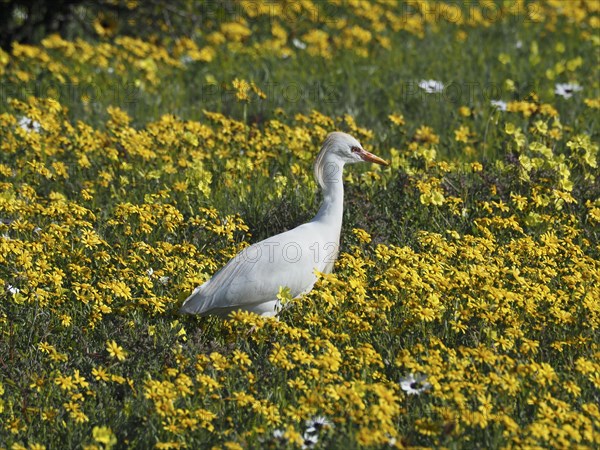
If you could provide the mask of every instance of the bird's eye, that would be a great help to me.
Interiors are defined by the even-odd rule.
[[[357,153],[361,151],[362,150],[358,147],[355,146],[351,147],[351,151],[354,153]]]

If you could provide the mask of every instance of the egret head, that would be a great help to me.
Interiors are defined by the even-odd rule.
[[[322,188],[324,185],[324,176],[329,172],[336,172],[331,170],[326,170],[327,164],[331,164],[341,168],[344,164],[348,164],[360,162],[371,162],[383,165],[388,165],[389,163],[375,155],[363,149],[362,145],[353,137],[347,133],[339,132],[333,132],[328,134],[324,141],[320,152],[316,159],[314,169],[315,173],[315,177]]]

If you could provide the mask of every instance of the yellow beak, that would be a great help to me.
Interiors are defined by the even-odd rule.
[[[389,165],[389,163],[381,158],[363,149],[361,149],[358,153],[359,155],[364,161],[371,162],[382,165],[387,166]]]

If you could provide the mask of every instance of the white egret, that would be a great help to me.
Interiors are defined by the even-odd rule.
[[[210,279],[194,290],[181,307],[182,313],[227,317],[231,311],[246,310],[265,316],[274,316],[280,311],[280,305],[277,296],[281,287],[288,287],[293,298],[311,291],[317,279],[315,271],[331,273],[338,251],[343,213],[343,168],[345,164],[366,161],[388,166],[386,161],[363,149],[360,143],[350,135],[340,132],[332,132],[326,138],[314,164],[314,175],[323,192],[323,202],[316,216],[309,222],[249,246],[232,259]]]

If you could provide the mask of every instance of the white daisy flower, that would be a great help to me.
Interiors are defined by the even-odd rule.
[[[29,118],[29,117],[24,116],[19,119],[18,125],[24,130],[28,132],[34,131],[33,132],[39,133],[41,129],[41,124],[38,122]]]
[[[302,50],[306,49],[307,45],[303,42],[300,40],[296,38],[293,38],[292,41],[293,45],[297,48]]]
[[[164,285],[165,285],[169,282],[170,278],[171,277],[165,276],[161,276],[158,281]]]
[[[311,434],[307,431],[302,436],[303,440],[302,449],[308,449],[314,447],[318,442],[318,435],[316,434]]]
[[[9,284],[7,287],[7,290],[10,294],[15,295],[19,293],[21,291],[18,288],[13,286]]]
[[[444,86],[442,82],[434,80],[423,80],[419,82],[418,86],[422,89],[426,91],[428,93],[439,93],[443,92]]]
[[[328,428],[333,426],[332,422],[327,418],[323,416],[317,416],[310,419],[305,422],[306,428],[303,434],[303,443],[302,448],[306,449],[314,447],[318,442],[319,434],[324,428]]]
[[[333,425],[331,421],[326,417],[322,416],[316,416],[306,421],[307,431],[312,428],[316,430],[317,432],[321,430],[323,428],[330,427]]]
[[[409,395],[419,395],[424,392],[431,388],[431,384],[426,381],[427,377],[426,375],[422,375],[410,373],[409,375],[404,378],[400,380],[401,389]]]
[[[492,106],[501,111],[507,111],[507,102],[506,102],[502,100],[491,100],[490,102]]]
[[[574,93],[583,90],[583,87],[576,83],[557,83],[555,86],[555,94],[561,96],[566,99],[570,98]]]

